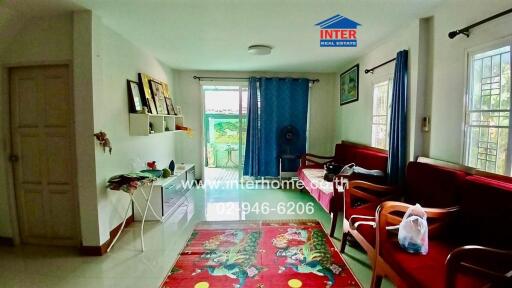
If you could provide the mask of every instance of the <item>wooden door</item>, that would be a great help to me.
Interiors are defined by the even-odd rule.
[[[69,66],[65,65],[16,68],[10,70],[11,133],[12,137],[12,152],[11,159],[13,163],[16,198],[21,239],[23,243],[58,245],[79,245],[78,210],[75,180],[75,164],[72,122],[73,109],[70,92]]]

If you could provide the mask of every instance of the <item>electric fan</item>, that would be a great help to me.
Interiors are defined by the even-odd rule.
[[[298,147],[297,148],[299,137],[299,132],[297,128],[296,129],[293,125],[289,125],[284,127],[283,127],[280,132],[280,138],[281,154],[289,155],[292,154],[297,153]]]
[[[299,152],[300,153],[304,152],[300,151],[300,134],[297,128],[292,125],[287,125],[280,130],[279,141],[280,148],[279,152],[280,166],[279,170],[280,176],[282,172],[296,172],[299,165],[298,161],[300,158]]]

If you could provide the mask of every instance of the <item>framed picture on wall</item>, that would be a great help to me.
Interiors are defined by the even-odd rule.
[[[156,81],[152,80],[149,81],[151,90],[155,103],[157,114],[161,114],[168,115],[169,113],[167,107],[166,99],[163,86],[162,84]]]
[[[340,75],[340,106],[357,101],[359,97],[359,64],[357,64],[352,67]]]
[[[150,85],[151,80],[162,83],[159,81],[155,81],[157,80],[147,74],[142,73],[138,73],[138,78],[140,87],[140,91],[143,102],[146,106],[148,110],[148,113],[153,114],[158,114],[157,107],[156,109],[156,104],[153,97]]]
[[[140,92],[140,88],[138,82],[127,80],[127,84],[129,101],[129,112],[132,113],[141,113],[143,110],[143,103]]]
[[[169,97],[165,97],[165,100],[168,111],[170,115],[178,115],[178,112],[177,114],[176,109],[172,102],[172,99]]]

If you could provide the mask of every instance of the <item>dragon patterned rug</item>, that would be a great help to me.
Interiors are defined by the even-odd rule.
[[[316,287],[362,287],[340,254],[335,248],[319,222],[314,220],[293,220],[291,221],[247,221],[225,222],[204,222],[197,226],[177,260],[161,285],[164,288],[252,288],[290,287],[295,288],[303,287],[307,288]]]

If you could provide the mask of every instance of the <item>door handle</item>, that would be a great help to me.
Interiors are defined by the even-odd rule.
[[[9,157],[9,161],[13,163],[15,163],[19,161],[19,156],[14,154],[11,154]]]

